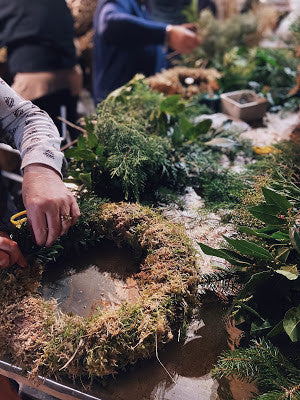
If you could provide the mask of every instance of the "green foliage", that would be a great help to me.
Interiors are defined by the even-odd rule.
[[[224,54],[233,47],[243,47],[247,46],[250,36],[256,32],[257,24],[257,18],[250,13],[239,15],[235,15],[223,21],[217,20],[210,11],[206,10],[202,11],[198,17],[191,9],[188,16],[189,22],[197,22],[199,27],[203,41],[199,47],[190,55],[184,57],[183,61],[185,65],[191,66],[195,66],[199,59],[204,59],[209,60],[211,64],[218,69],[221,69]]]
[[[292,35],[292,44],[296,46],[300,46],[300,17],[299,17],[295,20],[296,21],[292,23],[290,27],[290,31]]]
[[[255,54],[255,50],[247,50],[243,48],[233,47],[232,49],[225,53],[223,57],[221,71],[222,69],[222,76],[219,81],[220,88],[224,92],[236,90],[244,89],[248,87],[248,82],[251,81],[256,67]]]
[[[177,173],[170,163],[173,157],[170,139],[153,134],[159,123],[157,118],[151,123],[150,114],[162,100],[162,96],[150,92],[143,81],[138,78],[113,93],[97,108],[97,115],[86,121],[87,134],[80,136],[76,147],[66,152],[67,157],[73,158],[73,167],[70,172],[72,176],[94,190],[99,194],[116,199],[128,199],[139,200],[140,195],[158,185],[159,180],[173,178]],[[130,107],[128,100],[130,95]],[[173,109],[177,108],[173,104]]]
[[[299,307],[294,307],[287,311],[284,317],[283,322],[283,327],[285,331],[289,336],[292,341],[295,342],[300,340],[300,305],[297,306]]]
[[[252,237],[255,241],[247,239],[234,239],[223,236],[230,248],[215,249],[209,246],[199,243],[202,250],[205,254],[222,258],[234,265],[244,286],[235,299],[231,308],[232,315],[239,321],[248,327],[253,336],[269,331],[270,336],[280,331],[274,328],[283,322],[283,329],[293,341],[298,339],[300,318],[299,309],[291,308],[297,303],[297,287],[299,280],[298,268],[300,259],[298,249],[299,237],[299,226],[297,220],[298,210],[286,197],[270,188],[263,187],[262,191],[265,201],[258,206],[250,208],[250,212],[257,218],[266,223],[266,227],[259,229],[252,229],[248,227],[241,227],[240,230],[242,234]],[[265,298],[266,293],[269,300]]]
[[[70,174],[76,182],[81,182],[89,189],[103,196],[118,200],[124,199],[149,201],[158,192],[172,189],[178,191],[182,186],[186,186],[191,182],[194,168],[188,159],[191,145],[195,144],[198,154],[210,147],[220,157],[224,148],[239,148],[238,142],[222,135],[222,130],[211,130],[211,120],[207,119],[196,124],[190,121],[192,116],[201,114],[208,109],[194,100],[188,102],[183,100],[177,95],[167,97],[149,89],[142,76],[137,76],[124,86],[111,93],[105,101],[98,105],[97,114],[86,121],[86,133],[80,136],[76,147],[66,151],[66,156],[71,158],[70,169]],[[196,161],[196,169],[199,169]]]
[[[182,13],[186,18],[187,21],[191,23],[196,22],[198,21],[199,13],[199,11],[198,0],[191,0],[191,2],[189,6],[184,9]]]
[[[240,202],[242,190],[245,186],[244,181],[236,174],[227,169],[214,168],[210,163],[206,169],[201,170],[195,183],[197,184],[197,191],[205,200],[206,206],[214,210],[222,208],[227,209],[234,209]]]
[[[300,398],[300,385],[299,370],[281,354],[279,350],[269,342],[264,340],[253,341],[251,346],[247,348],[243,348],[225,352],[220,357],[216,366],[213,371],[213,376],[217,378],[228,377],[237,377],[241,380],[250,382],[255,381],[260,393],[253,395],[252,399],[267,400],[291,400]]]
[[[13,238],[18,244],[21,251],[27,258],[29,263],[33,263],[37,259],[45,263],[55,262],[56,261],[63,256],[67,257],[75,253],[79,254],[82,249],[96,245],[102,238],[102,236],[97,234],[94,228],[94,215],[99,206],[106,201],[89,194],[89,197],[82,195],[82,197],[77,199],[81,214],[79,219],[75,226],[71,227],[67,233],[56,240],[54,244],[50,247],[40,247],[37,245],[32,237],[30,229],[26,223],[22,225],[20,229],[16,229],[13,233]]]
[[[222,77],[219,82],[222,91],[228,91],[247,88],[249,86],[257,92],[265,95],[272,106],[283,104],[290,100],[288,92],[294,85],[296,80],[298,60],[294,55],[294,52],[288,49],[275,49],[255,48],[249,49],[238,47],[234,47],[224,54],[221,65]],[[295,98],[294,102],[299,105],[299,99]]]

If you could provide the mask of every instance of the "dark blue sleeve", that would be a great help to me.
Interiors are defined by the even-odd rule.
[[[164,43],[166,31],[166,24],[154,22],[131,14],[122,6],[121,2],[109,2],[104,5],[97,17],[96,24],[96,33],[101,34],[104,39],[109,43],[129,47],[137,45],[160,45]]]

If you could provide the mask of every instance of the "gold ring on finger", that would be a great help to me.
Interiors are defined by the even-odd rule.
[[[69,215],[65,214],[67,215],[61,215],[60,217],[62,222],[65,221],[71,221],[72,220],[72,216],[70,215]]]

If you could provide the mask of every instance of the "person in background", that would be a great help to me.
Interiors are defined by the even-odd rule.
[[[50,246],[57,237],[66,233],[70,226],[75,224],[79,216],[79,209],[75,199],[65,186],[61,178],[61,170],[63,155],[60,151],[60,138],[57,129],[48,115],[30,102],[25,100],[18,95],[0,78],[0,141],[15,145],[20,152],[22,160],[22,167],[24,174],[22,188],[23,201],[27,212],[28,220],[32,228],[36,243],[41,246]],[[6,233],[0,231],[0,270],[17,264],[21,267],[26,267],[27,263],[18,246]],[[20,399],[8,379],[0,375],[0,400],[15,400]]]
[[[55,123],[59,130],[61,130],[61,123],[57,118],[61,113],[61,106],[65,106],[67,119],[73,122],[77,120],[77,102],[79,93],[82,87],[82,75],[76,59],[75,48],[73,41],[74,37],[73,24],[71,13],[64,0],[0,0],[0,47],[7,46],[7,61],[10,73],[13,77],[12,88],[25,99],[30,100],[48,113]]]
[[[163,22],[170,24],[183,24],[187,22],[183,12],[185,8],[189,7],[191,3],[191,0],[149,0],[151,15],[154,21]],[[216,8],[215,3],[211,0],[198,0],[198,9],[200,13],[204,9],[209,8],[214,15],[216,14]]]
[[[129,0],[99,0],[94,19],[94,75],[93,82],[95,103],[102,101],[112,91],[126,83],[137,73],[142,73],[147,76],[152,75],[166,67],[166,51],[168,47],[182,54],[187,54],[196,48],[199,44],[199,39],[195,33],[181,25],[169,25],[165,23],[153,22],[150,18],[143,1]]]

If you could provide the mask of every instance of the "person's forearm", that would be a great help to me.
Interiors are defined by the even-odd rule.
[[[0,91],[1,89],[0,104],[1,136],[4,135],[3,139],[14,145],[20,151],[22,160],[22,169],[28,165],[34,163],[40,163],[51,167],[60,173],[63,156],[60,150],[60,144],[61,140],[58,132],[53,122],[48,115],[30,102],[25,100],[14,92],[1,78],[0,81]]]

